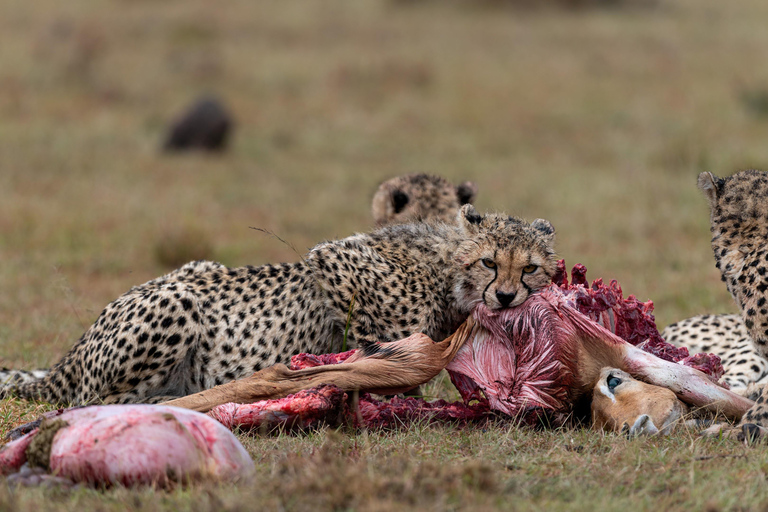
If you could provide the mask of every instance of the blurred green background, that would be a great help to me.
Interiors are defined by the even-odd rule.
[[[399,174],[425,172],[478,183],[478,208],[551,221],[557,229],[559,254],[570,264],[585,263],[591,278],[618,279],[626,293],[655,301],[659,326],[699,313],[737,311],[716,270],[709,245],[707,205],[694,184],[701,170],[723,175],[768,163],[768,3],[763,0],[333,0],[212,2],[208,0],[5,0],[0,3],[0,365],[32,369],[57,362],[108,303],[130,287],[165,273],[185,260],[204,257],[232,266],[294,260],[317,242],[371,229],[370,200],[379,182]],[[146,491],[9,492],[0,484],[0,510],[526,510],[764,510],[768,493],[768,450],[699,439],[686,430],[670,438],[630,440],[587,430],[536,432],[505,423],[491,428],[413,425],[393,433],[322,431],[301,436],[239,436],[258,465],[255,479],[239,487],[201,486],[166,494]],[[169,124],[198,96],[215,93],[234,115],[236,126],[230,149],[222,154],[164,154],[159,150]],[[11,399],[0,401],[0,434],[50,408]],[[250,227],[272,231],[293,247]]]
[[[707,205],[695,185],[697,173],[706,169],[722,176],[768,162],[768,4],[759,0],[728,3],[712,0],[581,2],[529,2],[523,9],[511,1],[378,0],[278,2],[175,0],[94,1],[6,0],[0,7],[0,362],[17,367],[47,366],[59,358],[112,299],[129,288],[172,269],[168,262],[206,256],[232,266],[297,260],[293,249],[249,226],[271,230],[303,253],[317,242],[371,229],[370,200],[378,182],[401,173],[426,172],[479,184],[478,208],[551,221],[558,231],[558,252],[569,264],[586,263],[591,278],[618,279],[627,294],[654,300],[659,327],[697,313],[736,311],[715,269],[709,245]],[[218,94],[237,120],[231,147],[221,157],[202,154],[165,155],[159,150],[167,125],[202,93]]]

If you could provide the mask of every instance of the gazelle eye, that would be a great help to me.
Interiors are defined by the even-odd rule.
[[[530,264],[532,265],[528,265],[523,268],[523,272],[528,274],[531,273],[535,272],[538,268],[538,266],[536,265]]]
[[[482,258],[482,264],[486,267],[490,269],[492,269],[496,268],[496,264],[492,259],[488,258],[484,258],[483,260]]]
[[[610,375],[606,381],[609,389],[612,391],[619,385],[623,382],[621,379],[613,375]]]

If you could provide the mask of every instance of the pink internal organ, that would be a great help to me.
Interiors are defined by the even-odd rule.
[[[51,472],[74,481],[97,485],[121,484],[128,486],[143,484],[167,485],[176,482],[203,480],[234,480],[248,475],[255,469],[251,458],[233,434],[222,425],[203,414],[179,408],[151,405],[113,405],[70,409],[56,418],[68,424],[56,432],[52,442],[49,463]],[[30,441],[39,431],[35,430],[18,440],[7,444],[0,452],[0,471],[7,474],[17,470],[26,460],[26,448]]]

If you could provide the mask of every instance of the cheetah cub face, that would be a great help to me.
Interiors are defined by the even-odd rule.
[[[463,269],[456,285],[456,297],[464,308],[470,312],[479,302],[493,310],[516,306],[522,303],[533,293],[549,285],[556,269],[556,257],[553,247],[555,230],[552,225],[544,219],[537,219],[531,223],[501,214],[487,214],[482,216],[470,205],[464,205],[459,213],[459,223],[466,238],[459,246],[455,258]]]

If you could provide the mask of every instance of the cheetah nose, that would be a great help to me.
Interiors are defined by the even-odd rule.
[[[510,293],[504,293],[497,291],[495,295],[497,299],[503,308],[509,307],[509,305],[514,299],[516,295],[516,292]]]

